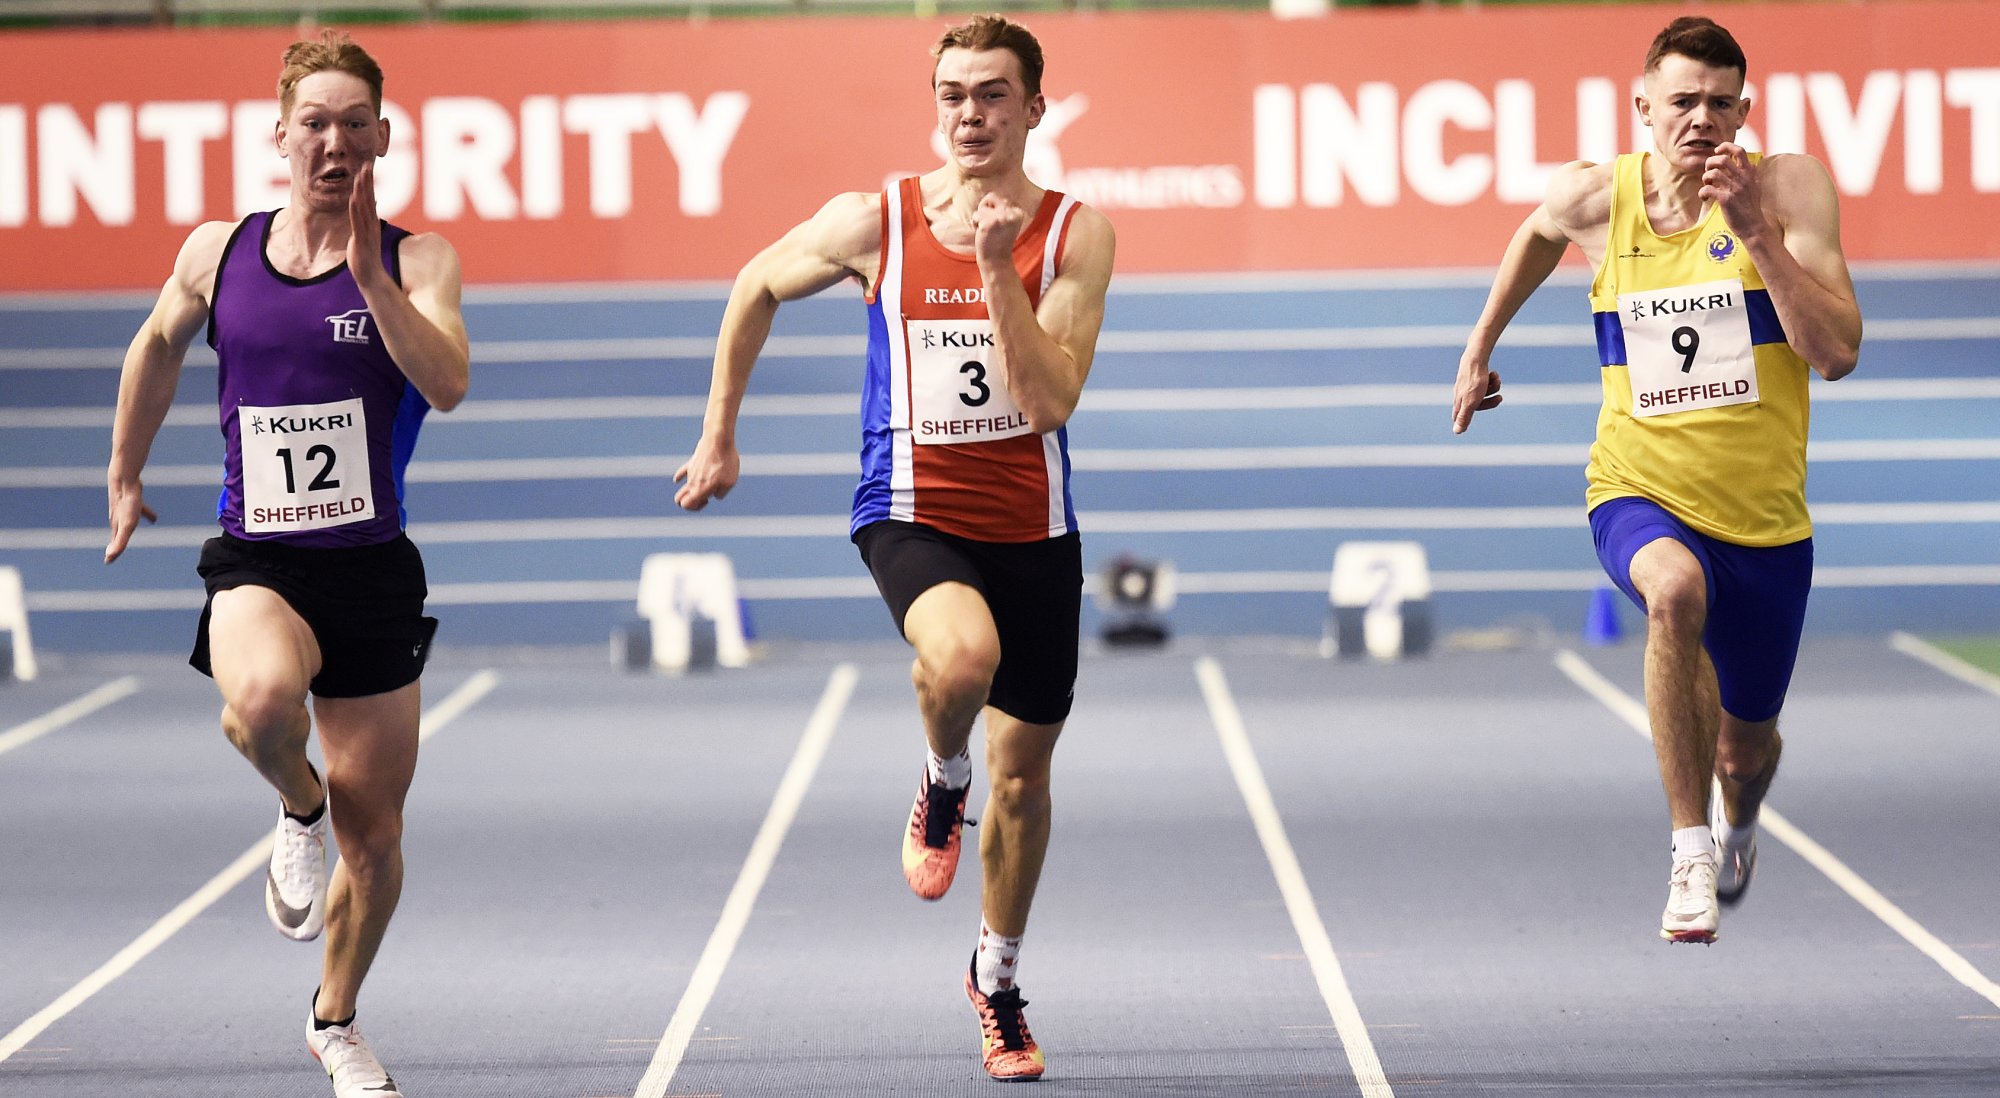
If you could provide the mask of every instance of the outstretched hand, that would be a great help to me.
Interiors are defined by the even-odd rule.
[[[1464,433],[1469,427],[1475,412],[1490,410],[1502,403],[1500,374],[1490,369],[1484,357],[1469,353],[1462,359],[1455,387],[1452,420],[1452,430],[1454,434]]]
[[[674,497],[676,504],[684,510],[699,511],[712,499],[724,499],[740,476],[740,457],[733,445],[714,442],[704,433],[691,457],[675,471],[673,478],[678,487]]]
[[[109,516],[111,535],[105,551],[104,561],[108,564],[117,559],[124,551],[141,518],[150,523],[157,522],[157,513],[143,502],[143,488],[135,482],[128,489],[114,486],[109,489]]]

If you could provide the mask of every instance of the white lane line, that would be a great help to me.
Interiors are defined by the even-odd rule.
[[[259,868],[268,864],[272,839],[268,833],[87,977],[0,1039],[0,1064],[21,1050],[44,1031],[131,969]],[[422,717],[419,740],[429,738],[489,692],[500,678],[493,670],[481,670]]]
[[[1830,852],[1790,822],[1767,802],[1761,809],[1759,821],[1764,830],[1800,856],[1964,986],[2000,1007],[2000,984],[1996,984],[1942,940],[1932,934]],[[1650,725],[1644,705],[1612,683],[1577,654],[1563,649],[1554,658],[1555,664],[1571,681],[1601,702],[1641,736],[1650,739]]]
[[[1898,631],[1891,634],[1889,645],[1894,649],[1920,661],[1948,675],[1989,693],[2000,696],[2000,675],[1996,675],[1972,664],[1907,632]]]
[[[1352,1071],[1365,1098],[1393,1098],[1393,1094],[1304,875],[1219,664],[1206,655],[1197,660],[1194,668],[1222,747],[1261,842]]]
[[[663,1098],[691,1039],[716,990],[789,829],[832,738],[857,681],[859,673],[851,663],[835,667],[786,770],[735,883],[636,1092],[634,1098]]]
[[[140,686],[140,680],[133,676],[127,676],[104,684],[42,716],[23,723],[0,734],[0,755],[15,749],[136,692]]]

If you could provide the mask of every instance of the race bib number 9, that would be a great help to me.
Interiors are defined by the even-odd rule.
[[[910,357],[912,401],[911,431],[914,442],[923,445],[992,441],[1032,433],[1027,420],[990,364],[996,352],[989,320],[918,320],[907,322],[907,341]]]
[[[374,516],[363,400],[356,398],[330,403],[272,407],[238,406],[238,430],[244,477],[244,530],[250,533],[272,533],[324,529],[366,520]]]
[[[1759,395],[1749,320],[1741,281],[1734,279],[1618,296],[1632,396],[1632,416],[1640,418],[1758,401]]]

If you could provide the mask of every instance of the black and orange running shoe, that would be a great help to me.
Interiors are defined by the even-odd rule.
[[[915,894],[924,900],[935,901],[944,896],[953,881],[960,857],[962,828],[966,825],[964,810],[970,786],[955,789],[930,781],[927,769],[910,815],[902,846],[902,865],[906,879]]]
[[[1001,1082],[1038,1081],[1044,1073],[1045,1063],[1043,1055],[1030,1032],[1022,1010],[1028,1004],[1018,988],[1010,987],[988,995],[979,991],[973,967],[969,965],[965,980],[965,991],[979,1018],[982,1032],[983,1067],[990,1077]]]

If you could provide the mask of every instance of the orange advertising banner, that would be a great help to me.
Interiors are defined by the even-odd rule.
[[[1630,105],[1646,45],[1677,6],[1345,12],[1293,22],[1245,12],[1023,16],[1047,50],[1047,113],[1029,148],[1029,174],[1107,211],[1118,231],[1121,272],[1490,266],[1562,161],[1605,158],[1648,142]],[[355,36],[385,67],[392,147],[377,169],[383,215],[411,229],[442,231],[460,250],[468,283],[722,278],[840,190],[878,190],[888,178],[937,166],[927,51],[943,19],[809,19],[359,28]],[[156,287],[192,225],[284,204],[287,174],[273,142],[278,56],[295,34],[283,29],[5,33],[0,45],[0,291]],[[1810,152],[1828,165],[1842,196],[1843,235],[1850,259],[2000,259],[2000,5],[1966,0],[1764,5],[1716,10],[1750,56],[1750,148]]]

